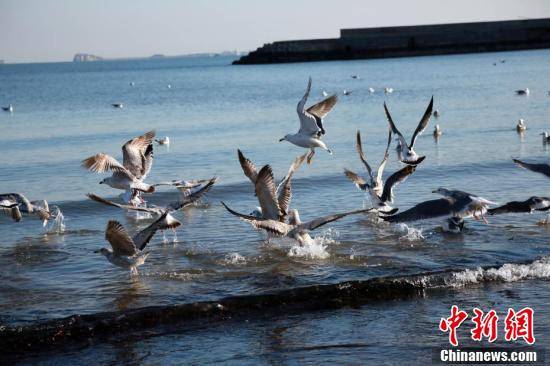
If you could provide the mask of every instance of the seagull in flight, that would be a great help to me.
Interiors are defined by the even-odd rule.
[[[393,133],[397,135],[400,143],[400,149],[399,153],[401,162],[411,165],[419,165],[425,158],[425,156],[419,156],[413,149],[414,144],[418,136],[424,131],[427,126],[432,113],[433,105],[433,95],[424,114],[412,136],[412,137],[409,145],[404,137],[397,128],[391,116],[386,104],[384,102],[384,108],[388,122]]]
[[[416,166],[408,165],[394,173],[388,178],[384,184],[382,178],[383,172],[389,156],[389,147],[391,143],[391,129],[388,134],[388,142],[384,157],[377,170],[376,177],[373,172],[364,155],[361,140],[360,131],[357,131],[356,142],[356,149],[361,161],[367,169],[368,177],[366,181],[354,172],[348,169],[344,169],[345,174],[361,191],[367,191],[374,209],[381,213],[388,214],[393,214],[397,212],[398,208],[393,208],[388,204],[393,203],[393,188],[398,184],[405,181],[415,170]]]
[[[99,153],[82,161],[82,166],[90,171],[98,173],[103,173],[109,171],[113,172],[111,176],[102,180],[99,184],[106,184],[113,188],[134,192],[138,191],[152,193],[156,190],[153,186],[143,182],[151,169],[153,161],[153,146],[152,141],[155,135],[155,131],[150,131],[142,135],[128,141],[122,146],[123,156],[123,163],[121,164],[114,158],[109,155],[103,153]]]
[[[43,222],[44,227],[52,217],[47,200],[30,201],[25,195],[18,193],[8,193],[6,194],[0,194],[0,208],[3,213],[11,217],[15,222],[19,222],[22,218],[22,213],[28,214],[32,216],[35,216]]]
[[[250,224],[257,229],[260,229],[280,237],[288,237],[296,240],[302,245],[306,244],[311,241],[311,237],[309,236],[309,232],[319,227],[342,218],[349,215],[364,213],[370,211],[370,209],[364,209],[325,216],[306,222],[301,222],[298,211],[294,209],[290,211],[289,222],[285,223],[277,220],[260,218],[250,215],[241,214],[231,209],[223,202],[220,203],[232,214],[242,219]]]
[[[306,159],[309,165],[315,152],[315,148],[321,148],[332,154],[332,152],[320,138],[326,133],[323,125],[323,121],[325,117],[333,108],[337,101],[337,96],[333,95],[306,109],[305,106],[310,92],[312,80],[309,78],[307,89],[304,95],[296,107],[300,122],[300,128],[297,134],[288,134],[278,141],[287,141],[297,146],[311,149]]]
[[[112,250],[104,247],[94,252],[99,253],[105,256],[109,262],[119,267],[129,269],[131,275],[138,275],[137,267],[143,265],[150,252],[143,252],[146,246],[158,230],[166,229],[165,223],[168,212],[166,212],[153,223],[132,237],[128,233],[124,227],[117,221],[113,220],[109,221],[106,228],[105,239],[110,243]]]
[[[545,176],[550,177],[550,166],[549,164],[539,163],[540,164],[532,163],[527,163],[517,159],[512,159],[517,165],[528,170],[545,175]]]

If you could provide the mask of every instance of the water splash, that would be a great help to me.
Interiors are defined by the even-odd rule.
[[[410,227],[403,223],[400,223],[395,226],[397,232],[405,235],[399,236],[399,240],[408,241],[417,241],[425,239],[424,235],[423,237],[422,229],[418,229]]]
[[[308,259],[326,259],[331,255],[326,251],[328,244],[334,243],[334,240],[332,238],[322,235],[315,238],[307,237],[302,244],[297,242],[289,249],[288,255],[290,257],[296,257]]]
[[[222,261],[221,260],[222,264],[237,265],[243,265],[247,263],[247,261],[245,257],[236,252],[233,253],[230,253],[226,255]]]
[[[46,233],[49,234],[61,234],[65,232],[66,226],[64,221],[64,216],[59,207],[55,207],[54,210],[55,208],[54,214],[55,218],[46,229]]]

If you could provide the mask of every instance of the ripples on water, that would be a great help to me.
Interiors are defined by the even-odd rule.
[[[387,126],[381,104],[386,100],[399,127],[406,135],[413,131],[432,94],[441,115],[417,141],[417,150],[428,157],[412,176],[396,189],[396,202],[402,210],[422,200],[435,198],[430,192],[439,186],[466,190],[500,203],[548,194],[548,178],[514,167],[511,156],[533,161],[549,160],[538,133],[548,127],[549,51],[522,52],[362,61],[232,67],[226,58],[0,66],[0,104],[15,104],[15,114],[0,114],[2,128],[0,192],[19,191],[34,199],[45,199],[59,206],[63,215],[44,230],[37,220],[27,219],[16,225],[0,217],[1,322],[20,323],[81,313],[204,300],[315,284],[454,268],[473,268],[468,278],[511,275],[525,280],[534,269],[516,269],[506,274],[477,273],[475,267],[532,260],[548,255],[548,227],[537,226],[538,215],[515,215],[491,217],[488,225],[471,220],[463,235],[448,235],[436,230],[437,222],[414,223],[399,227],[377,222],[370,215],[349,217],[316,231],[312,243],[303,247],[286,240],[269,238],[228,214],[218,202],[222,200],[238,211],[250,212],[257,204],[250,184],[242,174],[235,154],[238,147],[257,165],[272,164],[277,179],[284,175],[294,157],[303,151],[277,139],[298,128],[295,107],[304,90],[308,75],[313,77],[312,101],[322,98],[321,91],[355,90],[350,97],[343,96],[327,119],[327,143],[334,151],[333,157],[319,150],[311,166],[302,166],[293,179],[293,204],[304,220],[364,206],[365,197],[343,176],[344,167],[366,174],[354,150],[355,131],[360,128],[368,160],[376,164],[382,157]],[[170,150],[155,146],[155,161],[149,181],[218,177],[222,178],[202,204],[178,214],[183,223],[174,242],[171,231],[155,236],[149,247],[151,254],[135,279],[92,252],[105,244],[104,229],[108,219],[118,219],[133,232],[146,226],[149,220],[137,220],[122,212],[84,199],[90,191],[112,199],[119,193],[98,184],[102,176],[84,171],[79,166],[81,159],[101,151],[120,157],[120,146],[128,139],[153,128],[171,140]],[[151,203],[162,204],[177,198],[177,192],[164,189],[149,198]],[[338,314],[327,315],[328,320],[303,318],[325,330]],[[517,119],[524,118],[529,129],[521,139],[514,130]],[[544,301],[528,291],[510,286],[541,308]],[[360,317],[347,310],[342,316],[352,329]],[[437,144],[430,135],[436,122],[444,132]],[[515,97],[513,90],[527,86],[532,91],[529,97]],[[399,167],[393,154],[385,172],[389,174]],[[410,305],[395,305],[390,312],[398,315]],[[126,107],[120,111],[109,104],[121,100]],[[386,85],[396,89],[390,96],[380,92]],[[448,303],[467,296],[449,295],[443,302]],[[491,66],[495,58],[506,58],[507,63]],[[482,292],[473,289],[472,296],[481,302]],[[241,328],[239,337],[258,330]],[[371,85],[378,91],[371,96],[366,90]],[[362,75],[360,80],[349,79],[352,74]],[[536,286],[546,289],[544,280]]]

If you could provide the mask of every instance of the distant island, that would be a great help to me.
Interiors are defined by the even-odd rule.
[[[77,53],[73,58],[73,62],[81,62],[98,61],[103,60],[103,58],[95,55],[83,53]]]

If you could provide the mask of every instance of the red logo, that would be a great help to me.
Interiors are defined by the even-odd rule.
[[[453,346],[457,346],[458,344],[456,333],[456,329],[465,321],[468,316],[466,312],[462,311],[459,311],[457,306],[453,304],[451,311],[451,316],[448,318],[441,318],[439,326],[439,329],[444,332],[449,332],[449,341]]]
[[[471,319],[475,324],[475,328],[471,332],[471,338],[476,341],[481,341],[484,336],[487,337],[489,342],[493,342],[497,339],[498,331],[497,325],[499,318],[494,310],[489,311],[484,317],[483,311],[477,308],[474,308],[473,311],[476,315]]]
[[[535,341],[533,323],[534,310],[529,307],[527,307],[517,312],[510,308],[508,309],[508,313],[505,320],[505,337],[506,341],[517,340],[518,338],[522,338],[529,344],[533,344]]]

